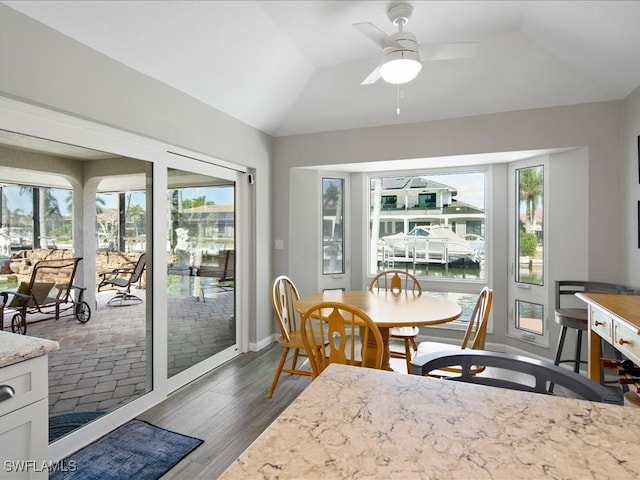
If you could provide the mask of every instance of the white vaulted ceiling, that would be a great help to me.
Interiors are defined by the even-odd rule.
[[[380,50],[351,25],[360,22],[371,22],[390,34],[395,31],[385,13],[391,2],[374,1],[23,1],[1,2],[114,59],[190,95],[258,129],[274,136],[414,122],[551,106],[622,99],[640,85],[640,1],[410,1],[415,11],[405,29],[415,34],[420,43],[479,42],[478,54],[474,59],[426,62],[417,79],[399,89],[381,81],[367,87],[359,84],[378,63]],[[397,93],[400,97],[401,114],[396,114]]]

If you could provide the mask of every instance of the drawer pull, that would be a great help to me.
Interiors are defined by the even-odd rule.
[[[633,341],[626,340],[622,338],[620,338],[618,342],[620,345],[631,344],[632,342]]]
[[[13,398],[15,394],[15,391],[11,386],[7,385],[0,385],[0,402]]]
[[[594,325],[594,326],[598,327],[596,326],[603,326],[606,324],[603,322],[601,322],[597,320],[595,320]]]

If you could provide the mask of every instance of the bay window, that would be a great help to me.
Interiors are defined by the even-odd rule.
[[[407,270],[419,277],[436,278],[486,280],[485,249],[486,234],[485,223],[485,171],[458,171],[454,172],[432,172],[390,175],[378,175],[369,177],[369,237],[370,241],[368,274],[372,275],[389,268]]]

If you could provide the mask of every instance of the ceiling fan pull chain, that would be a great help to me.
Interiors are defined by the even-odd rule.
[[[397,89],[397,96],[396,94],[397,105],[396,112],[398,117],[400,114],[400,84],[398,84],[396,85]]]

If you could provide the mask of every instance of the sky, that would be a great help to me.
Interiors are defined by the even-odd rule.
[[[457,189],[458,194],[455,198],[459,201],[467,203],[473,206],[485,209],[485,175],[482,171],[477,173],[454,174],[442,175],[427,175],[429,179],[439,182]]]
[[[234,187],[226,186],[218,187],[205,187],[183,188],[183,200],[188,199],[193,199],[204,196],[207,202],[212,201],[217,205],[227,205],[234,204]],[[117,204],[117,194],[102,195],[106,202],[105,208],[116,208]],[[144,205],[144,194],[141,192],[133,195],[131,202],[132,205]]]
[[[229,186],[223,186],[219,187],[207,187],[187,188],[183,189],[183,199],[191,199],[204,196],[206,201],[212,201],[217,205],[228,205],[234,203],[234,188]],[[20,208],[24,214],[31,214],[33,209],[32,206],[31,194],[26,191],[20,192],[20,187],[14,185],[8,186],[4,185],[3,196],[7,203],[5,206],[12,212]],[[67,207],[68,191],[60,189],[53,189],[54,197],[58,200],[58,204],[62,214],[67,214]],[[118,194],[113,192],[112,194],[102,194],[101,197],[106,201],[102,208],[117,208]],[[143,192],[137,192],[132,195],[131,204],[145,206],[145,196]]]
[[[431,175],[426,175],[429,179],[439,182],[456,189],[458,193],[455,199],[485,210],[484,179],[484,172],[476,173]],[[217,205],[228,205],[234,203],[234,187],[228,186],[220,186],[216,187],[205,187],[183,188],[183,199],[191,199],[204,196],[207,201],[212,201]],[[31,212],[30,197],[24,194],[18,195],[19,187],[14,186],[5,190],[6,197],[9,209],[13,212],[16,208],[20,208],[26,213]],[[55,189],[54,194],[58,200],[58,204],[64,215],[66,212],[68,191]],[[105,200],[104,208],[117,208],[117,194],[103,194],[102,196]],[[141,191],[133,194],[131,205],[144,205],[144,195]]]

